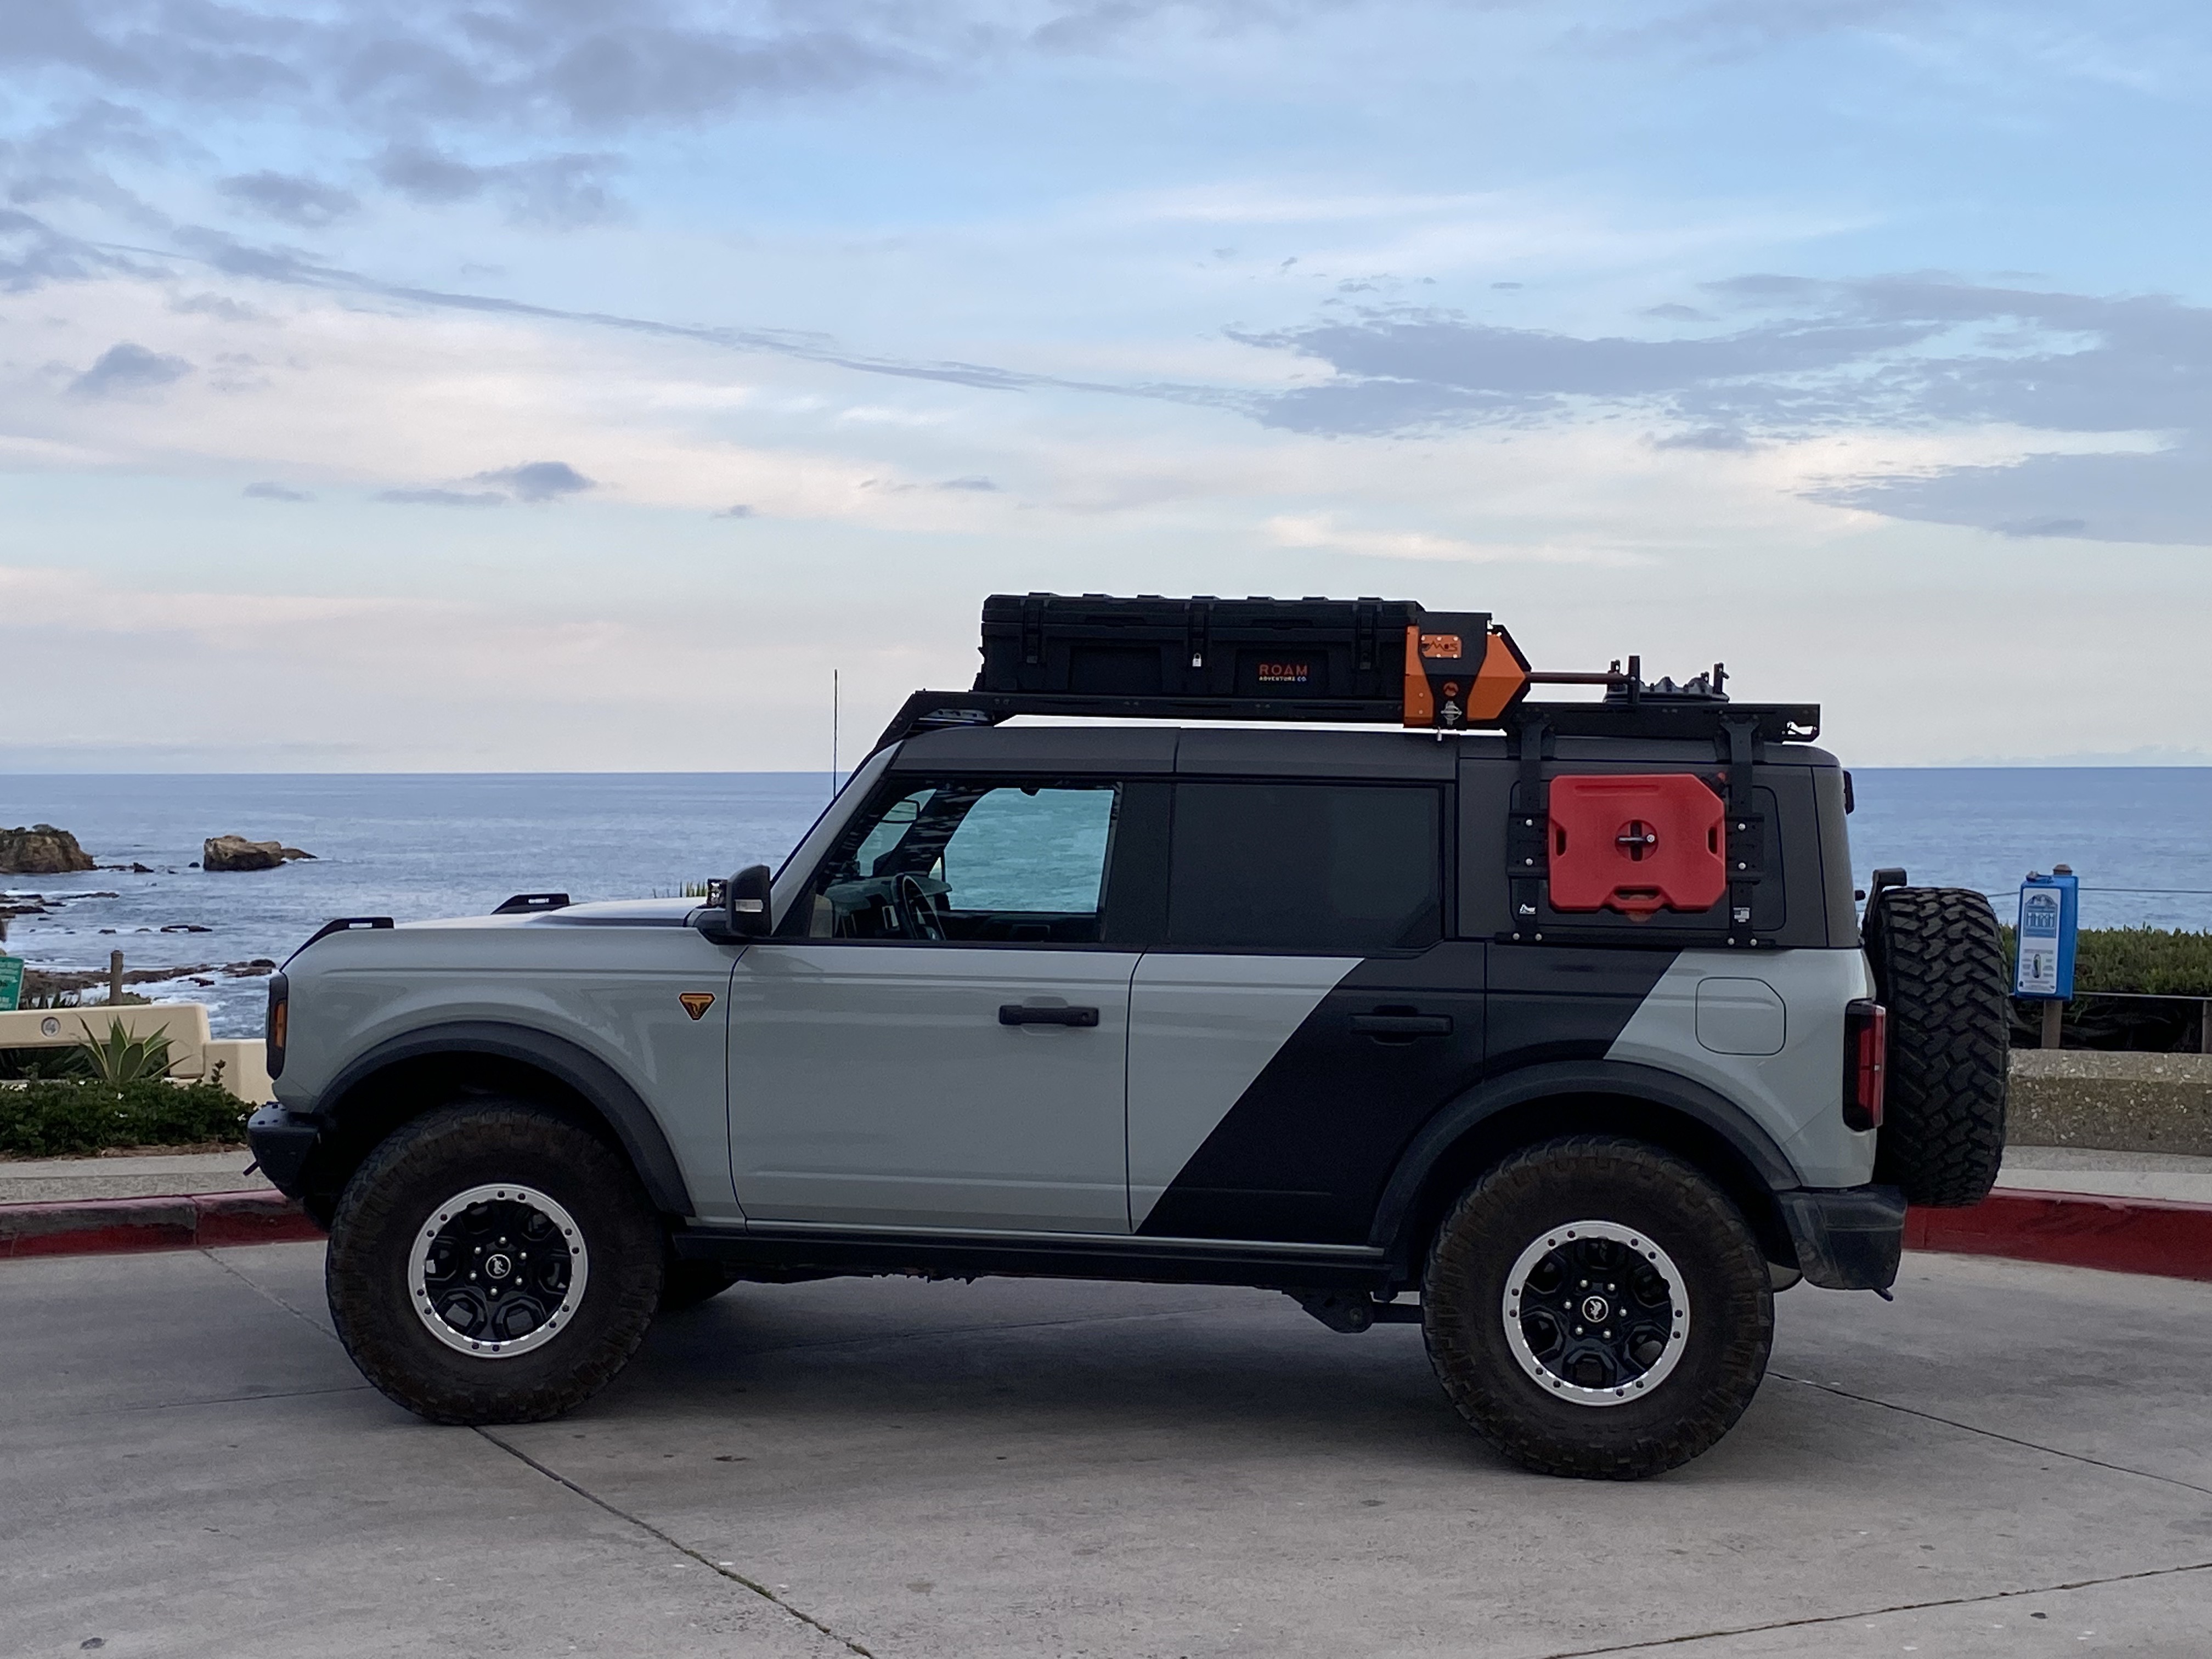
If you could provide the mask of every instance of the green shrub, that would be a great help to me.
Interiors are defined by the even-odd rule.
[[[2081,930],[2077,936],[2075,988],[2077,992],[2101,991],[2212,996],[2212,933],[2138,927]],[[2015,955],[2014,929],[2003,928],[2008,970]]]
[[[213,1081],[177,1085],[156,1078],[116,1085],[94,1079],[35,1080],[21,1088],[0,1089],[0,1152],[21,1157],[60,1157],[88,1153],[115,1146],[192,1145],[209,1142],[242,1143],[246,1104]]]

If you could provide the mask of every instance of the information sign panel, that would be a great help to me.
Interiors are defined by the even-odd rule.
[[[2032,874],[2022,883],[2020,896],[2014,995],[2022,998],[2062,1000],[2072,997],[2077,924],[2077,878],[2063,869],[2051,875]]]

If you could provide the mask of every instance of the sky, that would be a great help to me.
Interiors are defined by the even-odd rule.
[[[2212,14],[2197,0],[1875,1],[809,0],[788,4],[0,0],[0,672],[12,692],[0,771],[821,770],[830,760],[833,670],[848,765],[909,690],[973,678],[979,602],[993,591],[1377,596],[1496,613],[1540,668],[1596,669],[1631,653],[1678,678],[1725,659],[1740,697],[1823,704],[1826,745],[1859,763],[2212,763]]]

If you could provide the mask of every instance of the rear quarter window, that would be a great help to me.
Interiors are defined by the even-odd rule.
[[[1193,781],[1176,786],[1171,837],[1169,938],[1176,949],[1231,951],[1281,951],[1352,955],[1423,948],[1441,938],[1443,914],[1442,830],[1444,792],[1429,786]]]

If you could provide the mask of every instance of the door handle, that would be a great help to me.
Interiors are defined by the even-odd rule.
[[[1007,1004],[999,1006],[998,1022],[1005,1026],[1055,1025],[1074,1028],[1095,1028],[1100,1024],[1100,1010],[1094,1006],[1040,1006]]]
[[[1454,1027],[1450,1017],[1407,1012],[1379,1012],[1351,1016],[1350,1025],[1352,1032],[1376,1036],[1418,1037],[1449,1036]]]

